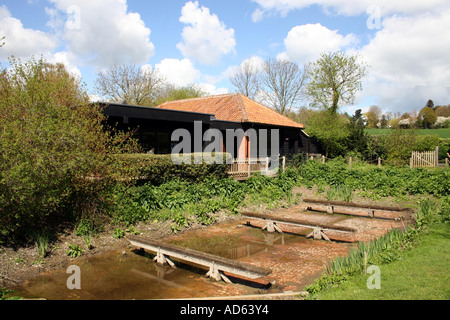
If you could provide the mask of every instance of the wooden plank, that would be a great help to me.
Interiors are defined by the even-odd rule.
[[[215,266],[218,270],[245,277],[252,279],[254,279],[266,276],[273,272],[269,269],[263,268],[238,261],[236,261],[187,248],[181,247],[147,238],[139,236],[130,235],[126,237],[134,247],[141,248],[154,252],[160,252],[165,255],[196,264],[207,267]]]
[[[356,229],[342,226],[337,226],[320,223],[311,223],[310,221],[295,219],[291,219],[277,216],[247,212],[243,212],[240,214],[246,217],[264,220],[268,220],[279,223],[292,225],[300,227],[313,228],[319,227],[324,230],[336,231],[341,232],[349,233],[353,233],[357,231]]]
[[[351,203],[352,202],[334,201],[323,200],[309,199],[303,199],[304,204],[305,203],[309,203],[322,204],[326,206],[329,205],[337,205],[341,206],[354,207],[368,209],[372,209],[390,211],[397,211],[399,212],[404,211],[408,211],[411,209],[406,208],[390,206],[385,206],[369,204]]]

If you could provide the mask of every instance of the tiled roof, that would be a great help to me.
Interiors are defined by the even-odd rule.
[[[210,96],[166,102],[156,107],[157,108],[195,112],[214,114],[216,119],[220,120],[236,122],[246,122],[266,124],[278,126],[294,127],[303,129],[304,125],[300,124],[257,102],[241,94],[234,93],[229,94]]]

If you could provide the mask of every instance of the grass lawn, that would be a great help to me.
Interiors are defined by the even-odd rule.
[[[415,132],[419,135],[439,135],[440,138],[450,138],[450,128],[443,128],[439,129],[416,129]],[[366,129],[366,132],[370,135],[386,135],[390,133],[392,129]]]
[[[317,299],[326,300],[440,300],[450,300],[450,225],[441,224],[439,225],[429,226],[427,233],[420,236],[418,241],[412,249],[405,251],[400,259],[388,264],[379,265],[381,276],[381,289],[368,289],[366,284],[371,274],[357,276],[337,286],[323,290],[317,295]]]

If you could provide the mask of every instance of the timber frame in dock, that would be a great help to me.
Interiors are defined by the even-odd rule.
[[[217,256],[187,248],[185,248],[162,242],[138,236],[131,235],[127,237],[133,247],[157,253],[153,260],[160,264],[169,264],[172,268],[176,268],[175,264],[168,258],[171,257],[190,263],[210,268],[206,275],[207,276],[218,281],[222,280],[228,283],[232,282],[225,276],[224,272],[245,278],[254,279],[260,278],[268,275],[273,272],[269,269],[263,268]]]
[[[240,214],[245,217],[250,218],[267,221],[262,230],[266,230],[269,232],[274,232],[276,231],[282,233],[282,231],[277,224],[278,223],[296,226],[299,227],[304,227],[313,229],[313,231],[306,236],[307,238],[312,237],[316,240],[320,240],[324,239],[330,241],[329,237],[323,232],[328,231],[326,230],[347,233],[354,233],[358,230],[352,228],[339,226],[334,226],[322,224],[311,224],[311,222],[302,220],[285,218],[272,215],[262,214],[248,212],[244,212]]]
[[[323,212],[330,214],[340,214],[363,217],[382,219],[393,220],[399,221],[406,217],[411,213],[411,209],[399,207],[385,206],[370,204],[364,204],[336,201],[309,199],[304,199],[303,201],[307,206],[308,210]]]

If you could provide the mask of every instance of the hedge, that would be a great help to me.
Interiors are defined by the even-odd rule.
[[[230,155],[225,153],[215,155],[222,158],[222,163],[215,163],[205,162],[206,156],[214,156],[214,154],[196,154],[184,155],[191,158],[191,162],[187,164],[184,163],[178,164],[173,161],[171,155],[137,154],[124,154],[116,155],[116,166],[121,168],[120,172],[127,176],[121,178],[127,178],[157,184],[163,183],[175,177],[191,181],[199,181],[209,176],[213,176],[217,178],[223,178],[227,177],[228,168],[227,161]],[[194,159],[201,155],[203,155],[203,161],[199,164],[194,163]]]

